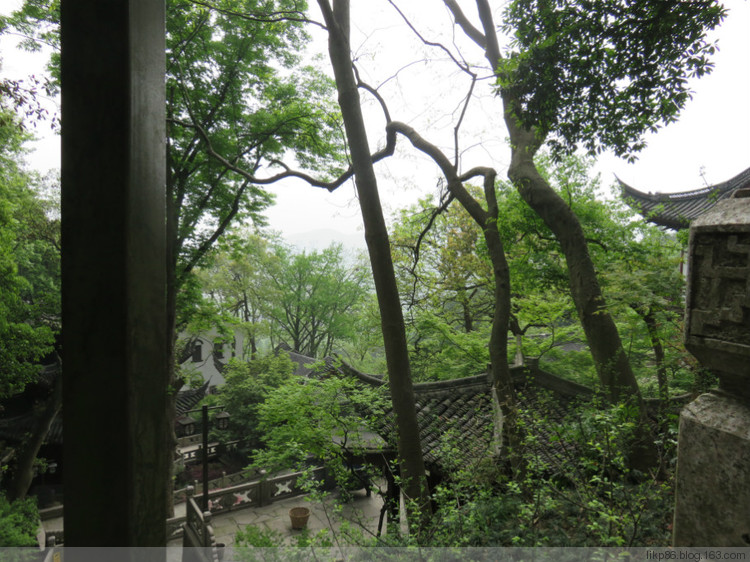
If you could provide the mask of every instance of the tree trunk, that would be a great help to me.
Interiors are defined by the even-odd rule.
[[[421,527],[431,509],[416,412],[404,322],[391,255],[387,229],[383,215],[361,109],[358,89],[353,72],[349,40],[349,0],[334,0],[333,9],[327,0],[318,0],[329,32],[329,53],[336,81],[338,96],[355,174],[355,180],[380,312],[392,404],[396,418],[398,437],[398,448],[402,490],[407,497],[411,522]],[[412,501],[416,502],[417,512],[413,511]],[[414,515],[422,516],[416,521]]]
[[[412,128],[400,122],[392,122],[388,124],[389,130],[395,131],[407,137],[415,147],[432,158],[440,168],[447,181],[448,189],[481,228],[486,242],[493,268],[494,288],[494,306],[493,323],[488,347],[491,363],[490,367],[493,384],[493,394],[498,410],[496,414],[497,438],[503,440],[517,453],[520,442],[517,435],[515,398],[512,380],[507,360],[507,337],[510,318],[510,277],[508,264],[497,226],[499,212],[495,190],[496,171],[488,168],[475,168],[460,176],[453,165],[438,147],[425,140]],[[482,176],[487,211],[480,205],[463,186],[463,182],[475,176]],[[510,462],[515,466],[515,453]]]
[[[512,433],[514,425],[512,418],[515,414],[515,400],[512,379],[508,365],[507,356],[507,338],[511,307],[510,290],[510,275],[509,268],[497,226],[498,214],[498,208],[495,192],[495,173],[485,177],[485,196],[488,206],[487,216],[482,227],[490,258],[493,266],[494,288],[494,299],[495,303],[492,328],[489,347],[493,381],[503,413],[509,418],[506,422]]]
[[[520,130],[513,117],[507,117],[506,121],[511,132],[512,157],[508,175],[524,200],[542,219],[558,240],[565,257],[568,269],[570,290],[594,360],[599,379],[612,402],[634,398],[640,406],[641,398],[640,391],[614,322],[607,308],[580,222],[574,212],[539,173],[533,161],[534,132]]]
[[[57,372],[52,392],[39,415],[31,434],[17,452],[17,466],[9,488],[8,497],[10,502],[25,498],[34,476],[33,464],[55,418],[62,406],[62,372]]]
[[[514,359],[514,365],[519,366],[524,364],[523,343],[523,338],[524,332],[521,328],[516,316],[511,316],[509,323],[509,328],[515,339],[516,349]]]
[[[176,246],[178,237],[179,211],[175,203],[173,177],[170,170],[171,166],[167,165],[167,172],[166,235],[167,257],[166,277],[167,351],[167,380],[165,384],[168,390],[165,406],[167,418],[169,421],[164,438],[165,453],[169,458],[168,464],[169,468],[165,485],[167,490],[167,512],[170,517],[174,516],[174,455],[177,445],[177,438],[174,427],[176,416],[176,395],[181,383],[176,380],[176,345],[177,271],[177,250]],[[167,154],[169,159],[170,150],[168,146]]]
[[[647,328],[655,358],[659,396],[664,408],[669,400],[669,395],[664,347],[658,333],[658,327],[653,310],[649,309],[646,313],[641,315]]]
[[[642,401],[638,385],[624,350],[614,322],[607,309],[581,225],[573,211],[540,174],[533,161],[534,156],[544,140],[544,135],[536,130],[527,130],[518,123],[514,109],[520,103],[506,91],[502,91],[502,99],[505,122],[510,136],[512,155],[508,176],[524,200],[540,217],[555,235],[562,248],[568,268],[571,293],[593,357],[600,382],[613,402],[631,398],[642,410]],[[494,70],[500,68],[501,56],[491,9],[487,0],[476,0],[482,31],[472,26],[455,0],[444,0],[458,24],[471,39],[484,49],[486,58]]]
[[[505,121],[510,137],[512,153],[508,176],[524,200],[540,217],[555,235],[564,253],[568,270],[571,293],[594,360],[600,382],[612,402],[626,401],[638,407],[640,421],[635,442],[631,448],[633,464],[642,466],[655,461],[654,454],[655,450],[646,421],[646,414],[639,388],[614,322],[607,309],[580,222],[570,208],[541,175],[535,165],[533,157],[544,141],[545,134],[535,129],[529,130],[519,124],[515,109],[520,103],[505,89],[501,93]],[[484,50],[486,58],[494,70],[501,67],[501,55],[491,8],[487,0],[476,0],[482,31],[471,24],[455,0],[444,0],[456,22],[472,40]]]

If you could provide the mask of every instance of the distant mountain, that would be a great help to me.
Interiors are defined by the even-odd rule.
[[[346,250],[356,251],[366,249],[366,246],[363,232],[345,233],[331,229],[317,229],[306,232],[293,234],[283,234],[284,239],[290,244],[301,250],[314,250],[319,251],[325,249],[333,243],[341,243]]]

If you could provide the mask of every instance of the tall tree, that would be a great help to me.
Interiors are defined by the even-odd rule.
[[[243,361],[236,359],[231,360],[224,372],[226,382],[221,388],[221,401],[231,415],[229,422],[229,432],[232,438],[243,440],[243,448],[249,451],[259,448],[263,439],[263,434],[259,427],[258,410],[271,392],[296,378],[293,374],[295,366],[286,352],[280,352],[248,361]],[[292,416],[297,412],[289,412]],[[291,465],[282,468],[288,469]]]
[[[55,336],[60,332],[60,243],[59,218],[56,214],[54,201],[45,200],[40,192],[43,185],[40,178],[26,170],[23,163],[24,151],[23,143],[30,137],[23,131],[22,123],[13,110],[5,106],[6,97],[0,93],[0,343],[0,398],[21,392],[27,384],[35,382],[40,371],[40,362],[53,354]],[[53,421],[61,406],[61,378],[59,370],[50,395],[34,408],[37,423],[16,449],[9,487],[9,499],[25,498],[33,477],[33,463]]]
[[[231,224],[242,219],[262,222],[261,213],[271,202],[271,198],[254,175],[262,168],[283,167],[278,160],[291,156],[303,167],[336,169],[338,133],[336,114],[326,98],[331,86],[327,79],[312,69],[292,70],[305,39],[300,22],[294,17],[304,5],[297,1],[221,0],[208,4],[187,0],[169,3],[167,9],[167,239],[168,247],[167,280],[167,307],[171,365],[175,365],[174,348],[179,327],[189,319],[191,307],[179,307],[181,287],[189,285],[193,271]],[[173,450],[174,437],[168,439],[167,450]],[[170,402],[167,409],[172,414],[175,406]],[[287,69],[287,77],[282,77],[281,68]]]
[[[343,339],[347,339],[355,329],[352,311],[368,293],[367,268],[347,263],[342,245],[334,244],[321,251],[298,252],[278,240],[270,241],[246,234],[231,235],[231,240],[212,256],[211,264],[198,272],[204,292],[216,303],[221,312],[240,321],[238,325],[249,339],[251,356],[257,352],[257,338],[261,332],[274,343],[283,341],[304,355],[321,358],[330,355]]]
[[[574,155],[563,157],[556,163],[543,153],[537,156],[537,166],[550,185],[578,217],[614,321],[622,338],[627,341],[626,352],[642,391],[644,382],[652,380],[654,361],[664,384],[666,362],[659,359],[664,350],[660,346],[669,345],[669,356],[676,358],[681,354],[674,341],[681,313],[683,280],[679,271],[680,243],[675,238],[635,217],[633,212],[622,203],[615,189],[607,195],[597,176],[592,175],[593,159]],[[506,244],[514,285],[514,309],[521,333],[526,328],[540,328],[555,337],[538,340],[538,346],[526,339],[524,346],[553,355],[558,369],[567,365],[587,378],[594,365],[588,361],[584,364],[567,361],[575,355],[555,353],[552,346],[585,338],[577,324],[569,321],[577,314],[569,296],[567,264],[557,239],[541,218],[524,202],[518,193],[509,186],[499,193],[502,217],[501,233]],[[649,334],[648,322],[658,329]]]
[[[353,330],[351,311],[365,295],[367,288],[366,277],[368,273],[366,269],[345,264],[342,245],[332,245],[320,252],[316,251],[295,253],[278,244],[274,249],[275,259],[270,262],[267,273],[270,282],[268,298],[270,303],[268,313],[279,338],[285,340],[297,351],[310,357],[321,358],[330,355],[338,341],[347,337]]]
[[[20,163],[23,158],[23,143],[28,137],[19,127],[19,120],[11,109],[4,106],[5,99],[3,95],[0,99],[0,342],[0,398],[22,391],[26,384],[34,380],[38,372],[38,361],[51,350],[54,332],[59,331],[59,252],[53,245],[60,240],[45,214],[43,205],[33,190],[34,178]],[[46,233],[53,237],[45,241]]]
[[[398,450],[402,488],[410,502],[416,502],[422,515],[429,513],[429,495],[419,433],[404,322],[391,254],[389,241],[359,98],[357,82],[353,71],[350,41],[350,6],[348,0],[318,0],[328,32],[328,48],[337,88],[364,226],[366,241],[379,305],[391,396],[398,432]]]
[[[228,319],[233,328],[240,331],[244,336],[245,346],[242,357],[256,359],[260,337],[270,335],[270,327],[266,307],[270,299],[268,277],[266,272],[269,261],[273,259],[273,253],[271,249],[272,235],[251,232],[246,229],[236,229],[225,236],[214,249],[210,261],[197,271],[197,275],[201,292],[216,305],[220,314]]]
[[[168,208],[167,225],[170,244],[168,291],[169,308],[175,316],[170,322],[179,325],[187,318],[177,318],[177,293],[211,247],[234,222],[250,219],[262,223],[262,212],[271,202],[271,197],[253,176],[262,168],[278,166],[280,158],[289,157],[309,169],[337,170],[337,134],[336,111],[327,100],[332,87],[325,77],[310,68],[295,68],[305,37],[299,22],[286,18],[301,9],[298,2],[283,0],[269,3],[253,0],[214,2],[209,10],[204,4],[186,0],[170,3],[167,20],[168,178]],[[287,69],[287,76],[281,77],[280,68]]]
[[[686,78],[706,73],[712,68],[708,58],[715,48],[704,39],[707,31],[719,25],[725,10],[715,1],[684,3],[653,1],[634,3],[617,0],[594,2],[571,0],[553,3],[534,0],[515,0],[505,12],[504,29],[513,34],[513,49],[505,56],[501,53],[493,11],[488,0],[476,0],[480,26],[474,26],[455,0],[444,0],[457,24],[482,50],[496,76],[512,150],[508,175],[526,202],[539,214],[560,242],[568,266],[571,291],[602,383],[613,402],[634,397],[639,401],[640,392],[615,325],[605,303],[580,222],[565,201],[550,186],[534,163],[534,156],[546,140],[557,154],[582,146],[593,153],[609,148],[619,155],[632,158],[643,145],[642,134],[674,119],[690,97]]]

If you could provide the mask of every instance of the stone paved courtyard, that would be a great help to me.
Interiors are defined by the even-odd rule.
[[[250,524],[261,530],[277,531],[287,545],[295,544],[295,538],[302,536],[306,531],[292,530],[289,510],[294,507],[307,507],[311,511],[306,533],[311,536],[326,528],[328,536],[334,543],[348,544],[341,527],[344,521],[348,521],[353,527],[361,529],[364,534],[377,533],[379,517],[383,503],[381,497],[375,494],[368,498],[363,490],[350,492],[351,500],[341,503],[338,491],[333,493],[324,503],[311,501],[305,496],[299,496],[279,501],[263,507],[241,509],[214,516],[213,525],[217,543],[222,543],[228,546],[234,545],[236,533]],[[176,515],[184,515],[184,504],[176,506]],[[170,547],[181,545],[181,538],[169,543]],[[341,504],[341,513],[336,513],[335,504]]]

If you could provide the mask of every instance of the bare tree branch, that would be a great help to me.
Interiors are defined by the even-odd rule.
[[[227,169],[258,185],[268,185],[287,178],[297,178],[307,182],[310,186],[322,188],[332,192],[342,185],[355,174],[351,166],[333,181],[326,181],[315,178],[303,172],[292,170],[286,165],[276,160],[271,161],[283,167],[286,171],[263,179],[258,177],[228,160],[215,150],[206,132],[200,125],[171,118],[172,123],[197,130],[206,145],[206,152]],[[392,155],[395,149],[395,134],[388,134],[386,146],[372,155],[373,164]]]
[[[428,40],[420,33],[406,16],[395,3],[393,0],[387,0],[393,7],[412,31],[425,45],[438,48],[445,52],[456,65],[460,69],[471,77],[469,89],[464,99],[463,104],[459,118],[454,129],[454,166],[458,168],[459,162],[459,132],[466,113],[478,78],[476,73],[472,71],[470,66],[467,62],[458,60],[448,48],[441,43]]]
[[[419,263],[421,247],[423,241],[425,237],[431,229],[437,217],[447,210],[454,197],[451,192],[447,192],[447,197],[445,194],[441,197],[441,201],[438,207],[432,209],[426,225],[421,231],[418,236],[414,247],[409,248],[413,254],[413,261],[408,271],[413,280],[412,285],[412,289],[410,295],[410,302],[407,308],[411,308],[416,305],[416,288],[419,278],[416,269]]]
[[[387,128],[399,133],[408,138],[414,147],[431,157],[440,168],[448,183],[448,188],[460,202],[478,224],[484,225],[490,217],[488,213],[469,193],[463,186],[463,182],[473,177],[480,176],[484,177],[491,176],[493,183],[496,172],[490,168],[477,167],[459,176],[455,167],[437,146],[427,141],[411,127],[401,122],[391,122]]]
[[[468,64],[466,62],[458,60],[447,47],[440,43],[427,40],[414,26],[410,21],[394,2],[393,0],[387,0],[394,8],[396,10],[407,25],[420,40],[426,45],[438,48],[444,51],[455,64],[465,72],[473,76],[474,74],[470,69]]]
[[[377,100],[381,107],[383,111],[386,121],[386,123],[390,123],[392,120],[387,105],[385,101],[376,89],[361,80],[358,69],[355,64],[352,67],[354,72],[358,87],[363,89],[369,92]]]
[[[501,58],[499,46],[497,39],[497,35],[491,8],[487,0],[476,0],[480,19],[483,27],[486,44],[485,49],[486,55],[490,62],[493,70],[497,69]]]
[[[476,82],[477,78],[475,74],[472,74],[472,78],[469,90],[465,97],[463,107],[459,119],[454,128],[454,164],[457,169],[459,165],[459,131],[467,110]]]
[[[456,0],[444,0],[444,2],[453,15],[456,22],[463,30],[465,34],[484,50],[487,50],[487,39],[484,34],[480,31],[470,22],[461,9]]]

